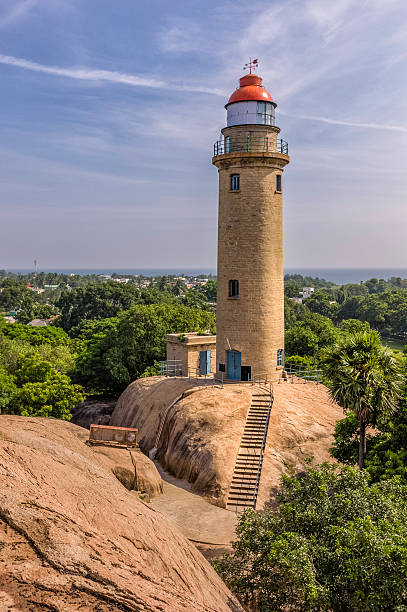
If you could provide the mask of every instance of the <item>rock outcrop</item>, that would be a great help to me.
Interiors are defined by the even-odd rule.
[[[257,508],[261,508],[264,504],[274,497],[276,487],[279,485],[281,476],[291,465],[297,473],[305,468],[305,459],[312,458],[315,464],[325,461],[334,461],[328,452],[334,441],[333,434],[336,422],[344,417],[343,409],[330,399],[327,388],[321,384],[300,381],[294,384],[284,382],[273,385],[274,402],[272,407],[262,470],[257,504]]]
[[[87,399],[75,407],[72,411],[72,417],[71,422],[82,427],[89,429],[91,424],[108,425],[116,403],[116,399]]]
[[[145,453],[153,448],[162,415],[175,398],[185,394],[169,411],[158,445],[157,458],[163,466],[176,476],[187,480],[193,484],[193,490],[206,496],[211,502],[224,507],[231,482],[236,458],[253,393],[258,393],[257,386],[228,384],[223,388],[211,386],[191,388],[187,381],[179,379],[153,377],[136,380],[127,388],[119,399],[111,421],[113,425],[139,427],[139,438]],[[257,508],[261,508],[279,485],[281,475],[289,464],[299,471],[305,468],[305,459],[313,456],[316,462],[331,460],[329,450],[333,442],[333,433],[336,421],[343,417],[343,410],[330,400],[327,389],[323,385],[312,382],[298,381],[294,384],[284,381],[274,385],[274,401],[268,433],[258,499]]]
[[[108,470],[112,472],[121,483],[129,490],[136,490],[150,498],[161,494],[163,489],[161,477],[154,463],[138,449],[131,449],[100,445],[93,445],[88,447],[93,454],[95,460]],[[75,435],[85,443],[89,437],[89,430],[77,427],[74,430]]]
[[[251,386],[227,385],[223,388],[210,386],[198,387],[180,379],[154,377],[137,380],[127,388],[119,399],[110,424],[139,428],[140,445],[146,453],[154,447],[160,422],[167,407],[178,397],[183,396],[169,411],[158,445],[156,457],[161,464],[176,477],[187,480],[193,485],[192,489],[206,496],[211,502],[224,507],[233,472],[235,461],[252,395]]]
[[[132,611],[200,611],[205,612],[242,611],[239,605],[200,553],[159,513],[141,502],[135,493],[126,489],[96,455],[94,451],[86,446],[78,433],[78,427],[69,423],[50,419],[38,419],[13,416],[0,416],[0,609],[17,612],[47,609],[63,612],[73,612],[81,609],[102,612],[121,610]]]

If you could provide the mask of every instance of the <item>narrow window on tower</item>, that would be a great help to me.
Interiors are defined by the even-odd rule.
[[[237,280],[230,280],[229,283],[229,297],[239,297],[239,281]]]
[[[231,177],[231,190],[234,191],[239,191],[240,189],[240,175],[238,174],[232,174]]]
[[[277,192],[281,192],[282,190],[282,177],[280,174],[276,174],[276,190]]]
[[[277,366],[283,366],[283,356],[284,352],[283,349],[278,349],[277,352]]]

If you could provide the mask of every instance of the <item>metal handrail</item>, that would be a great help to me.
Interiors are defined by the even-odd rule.
[[[214,145],[214,156],[222,155],[230,153],[241,152],[281,153],[282,154],[288,155],[288,143],[281,139],[277,139],[266,137],[262,138],[249,136],[245,139],[236,139],[228,138],[217,141]]]
[[[272,387],[271,386],[270,396],[270,400],[265,427],[264,428],[264,432],[259,457],[259,461],[258,468],[256,476],[256,480],[253,499],[253,509],[257,508],[256,507],[258,493],[261,475],[264,453],[268,431],[270,416],[274,398],[273,397]]]
[[[285,367],[286,373],[293,379],[294,377],[301,378],[305,380],[316,381],[317,383],[322,381],[323,377],[323,370],[317,368],[305,369],[300,366],[293,364],[287,364]]]

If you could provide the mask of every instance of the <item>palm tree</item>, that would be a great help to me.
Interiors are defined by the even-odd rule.
[[[371,330],[346,335],[326,350],[323,357],[324,372],[332,399],[342,406],[345,412],[352,412],[357,416],[359,423],[359,468],[363,470],[366,452],[366,427],[370,425],[375,426],[378,418],[388,416],[395,411],[402,394],[404,378],[400,361],[390,350],[381,344],[379,334],[375,331]]]

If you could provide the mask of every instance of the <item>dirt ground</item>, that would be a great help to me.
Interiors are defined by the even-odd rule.
[[[160,512],[171,522],[177,526],[181,533],[197,546],[207,559],[211,559],[230,549],[231,543],[235,536],[234,532],[237,520],[237,516],[231,511],[215,506],[207,501],[203,496],[192,492],[192,485],[186,481],[176,478],[168,473],[156,462],[156,466],[163,480],[163,494],[152,499],[149,505]]]

